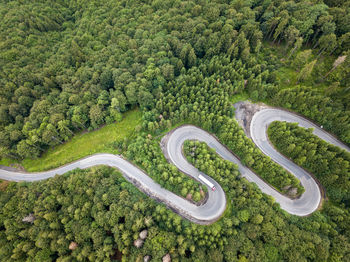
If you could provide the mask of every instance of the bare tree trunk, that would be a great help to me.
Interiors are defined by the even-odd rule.
[[[83,123],[79,122],[80,125],[81,123],[81,127],[82,125],[84,129],[88,129],[87,128]]]
[[[334,51],[338,48],[338,46],[334,48],[330,53],[330,55],[332,55]]]
[[[317,30],[313,37],[311,41],[313,42],[318,34],[320,30],[318,28]],[[318,42],[320,41],[316,41],[316,43],[314,47],[313,46],[313,50],[317,45],[318,47]]]
[[[278,23],[276,23],[273,27],[273,29],[271,30],[268,38],[271,39],[272,35],[274,31],[277,26]]]
[[[341,46],[343,42],[344,41],[340,42],[342,43],[336,44],[336,46],[330,53],[330,55],[334,53],[333,52],[337,49],[339,48],[337,47],[341,47]]]
[[[332,69],[328,72],[326,74],[323,78],[324,79],[333,71],[339,66],[344,63],[345,59],[346,61],[347,56],[339,56],[335,61],[333,64],[333,65]]]
[[[308,45],[309,44],[310,36],[310,34],[307,38],[306,43],[304,44]]]
[[[328,75],[336,69],[336,67],[334,67],[329,71],[328,71],[324,77],[324,79],[327,78]]]
[[[38,146],[33,143],[34,144],[29,144],[31,145],[43,152],[45,151],[45,150]]]
[[[319,41],[317,41],[315,45],[314,45],[312,49],[314,49],[319,45]]]
[[[80,122],[76,121],[78,122],[73,122],[73,124],[78,124],[76,123],[80,124],[81,127],[83,127],[82,130],[87,129],[85,125]],[[76,127],[78,126],[76,125],[75,125]]]
[[[316,59],[318,59],[323,52],[324,52],[325,48],[321,49],[321,50],[318,55]]]
[[[83,127],[82,129],[80,124],[79,126],[78,123],[73,122],[73,126],[77,129],[79,130],[83,130]]]
[[[67,126],[66,129],[68,131],[73,135],[75,134],[73,133],[75,132],[71,131]]]
[[[53,139],[57,141],[61,144],[63,144],[63,142],[54,136],[52,136],[52,140]]]
[[[294,53],[297,47],[294,47],[287,59],[288,61],[290,58]]]

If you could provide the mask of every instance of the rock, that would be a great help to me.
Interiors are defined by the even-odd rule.
[[[192,194],[188,193],[186,197],[186,199],[191,200],[192,200]]]
[[[296,197],[298,192],[297,188],[291,188],[290,190],[289,188],[288,195],[292,197]]]
[[[22,222],[33,223],[35,219],[35,217],[33,213],[30,213],[30,214],[22,219]]]
[[[135,240],[134,242],[134,246],[138,248],[141,248],[144,242],[143,240],[139,238],[140,239]]]
[[[78,246],[78,244],[76,242],[72,241],[69,246],[70,251],[71,250],[75,250]]]
[[[146,257],[145,255],[143,261],[145,262],[149,262],[151,260],[151,256],[150,255],[146,255]]]
[[[289,190],[291,187],[291,185],[288,185],[282,188],[285,192],[286,191]]]
[[[26,172],[25,168],[21,165],[17,163],[13,164],[10,165],[10,167],[14,168],[17,172],[18,170],[21,171]]]
[[[142,231],[141,231],[139,235],[140,239],[145,240],[147,238],[148,232],[146,229]]]
[[[164,257],[163,255],[162,262],[171,262],[171,257],[169,253],[167,253]]]
[[[297,188],[292,187],[291,185],[288,185],[282,188],[284,190],[282,191],[287,191],[286,195],[293,198],[294,197],[296,197],[298,192]]]

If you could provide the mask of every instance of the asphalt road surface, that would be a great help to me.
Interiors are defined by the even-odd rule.
[[[252,181],[258,184],[262,191],[274,197],[278,203],[280,203],[281,208],[292,214],[301,216],[310,214],[317,209],[321,200],[321,195],[320,188],[310,174],[274,149],[274,147],[268,142],[267,130],[268,126],[274,121],[283,121],[295,123],[298,123],[301,127],[314,129],[313,133],[322,139],[345,150],[350,151],[350,148],[345,145],[328,133],[308,120],[298,115],[283,110],[271,108],[267,108],[255,113],[252,119],[250,127],[250,133],[253,141],[260,149],[263,153],[271,157],[271,159],[296,176],[301,182],[306,191],[302,195],[299,199],[292,200],[267,187],[265,183],[260,185],[261,180],[257,183],[255,179]]]
[[[306,190],[305,192],[299,199],[293,200],[279,193],[242,164],[233,154],[217,141],[215,137],[203,130],[194,126],[188,125],[182,126],[174,130],[168,134],[164,149],[170,161],[183,172],[197,180],[200,173],[215,185],[216,190],[212,191],[208,187],[208,200],[203,205],[197,206],[165,189],[155,182],[144,172],[129,162],[118,155],[106,154],[96,154],[77,161],[53,170],[37,173],[27,173],[11,171],[0,169],[0,179],[15,181],[36,181],[45,179],[68,172],[77,168],[83,169],[98,165],[106,165],[119,169],[128,180],[132,182],[141,190],[153,198],[157,199],[184,217],[194,222],[201,224],[209,224],[219,219],[226,207],[226,200],[224,192],[220,186],[216,181],[204,174],[187,162],[182,153],[182,146],[185,140],[197,140],[205,142],[211,147],[222,157],[237,164],[242,175],[252,182],[256,183],[263,192],[273,196],[283,209],[292,214],[302,216],[310,214],[317,209],[321,199],[320,191],[318,186],[311,176],[302,169],[281,155],[268,143],[266,131],[269,123],[276,120],[280,121],[297,122],[302,126],[307,128],[311,127],[315,128],[315,134],[326,141],[341,147],[349,151],[349,148],[342,144],[333,137],[302,117],[277,109],[264,109],[253,116],[251,127],[251,134],[253,140],[261,150],[275,161],[299,178]]]

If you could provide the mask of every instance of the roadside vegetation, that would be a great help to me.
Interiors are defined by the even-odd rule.
[[[279,191],[286,194],[293,188],[297,188],[297,194],[290,197],[294,197],[301,194],[304,189],[297,178],[274,162],[260,151],[250,139],[246,137],[243,130],[232,117],[234,113],[234,109],[230,100],[231,97],[240,92],[241,88],[244,88],[244,77],[255,72],[258,78],[268,82],[268,71],[262,71],[256,65],[252,68],[242,65],[242,61],[233,59],[232,60],[228,57],[214,57],[208,65],[204,64],[199,68],[191,68],[188,72],[178,79],[176,85],[172,86],[167,96],[158,100],[155,109],[146,113],[148,117],[144,119],[143,127],[148,129],[151,132],[159,132],[158,130],[175,123],[184,121],[198,125],[208,131],[216,134],[222,143],[228,146],[241,160],[246,165],[252,169],[265,180]],[[216,75],[211,71],[214,66],[216,67]],[[159,115],[165,116],[160,120]],[[207,101],[205,104],[200,101]],[[187,84],[191,81],[191,85]]]
[[[167,164],[157,143],[160,134],[181,123],[193,123],[213,133],[259,175],[281,192],[290,185],[302,191],[299,181],[260,152],[234,120],[232,103],[238,96],[290,109],[306,116],[336,135],[345,143],[350,144],[350,27],[350,1],[323,0],[317,1],[181,1],[52,1],[15,0],[0,3],[0,154],[3,164],[23,160],[30,170],[49,168],[64,162],[77,150],[76,158],[95,152],[95,140],[105,141],[111,137],[111,143],[103,143],[100,149],[106,152],[123,152],[153,175],[155,180],[180,193],[184,188],[195,196],[197,185],[174,186],[181,175]],[[226,166],[228,178],[221,181],[230,205],[223,218],[209,226],[200,226],[183,219],[138,191],[115,172],[107,168],[75,171],[63,176],[36,183],[10,183],[5,192],[0,192],[0,260],[11,261],[30,259],[40,261],[108,261],[112,260],[141,261],[147,253],[156,261],[168,253],[176,261],[350,261],[350,225],[347,201],[341,204],[332,200],[324,203],[323,208],[308,217],[295,217],[282,212],[271,197],[266,196],[251,183],[239,178],[225,163],[201,144],[195,154],[204,158],[202,151],[206,151],[215,167]],[[123,114],[136,106],[140,111],[130,112],[136,118],[118,131],[113,123],[121,121]],[[98,133],[81,134],[81,142],[62,151],[76,133],[98,129],[106,124]],[[149,229],[149,235],[142,248],[133,247],[133,242],[142,229]],[[138,124],[142,113],[140,128],[129,142],[123,139]],[[32,212],[37,219],[34,223],[21,221]],[[41,164],[40,155],[51,163]],[[338,179],[331,170],[329,180]]]
[[[224,188],[230,208],[224,214],[220,220],[209,226],[194,224],[176,214],[139,191],[114,169],[106,167],[95,167],[88,170],[77,170],[43,181],[32,183],[10,183],[6,192],[0,193],[0,260],[5,261],[18,261],[28,259],[40,261],[64,261],[68,260],[89,261],[108,261],[112,260],[133,261],[142,261],[145,256],[151,256],[152,260],[158,261],[167,255],[174,261],[291,261],[313,260],[320,261],[347,257],[346,232],[338,233],[339,227],[335,222],[329,222],[319,210],[309,217],[297,217],[289,215],[282,211],[270,196],[265,195],[253,184],[240,177],[235,165],[222,159],[204,143],[187,142],[185,152],[189,160],[198,168],[213,175]],[[346,219],[346,214],[337,214],[335,218]],[[141,239],[145,234],[139,234],[147,229],[146,239]]]
[[[184,144],[184,152],[187,160],[197,168],[203,172],[217,181],[220,185],[224,185],[223,189],[226,193],[230,190],[227,186],[230,184],[229,179],[239,179],[238,177],[239,173],[237,165],[229,161],[220,159],[220,157],[216,154],[214,149],[208,147],[206,143],[192,140],[190,141],[186,140]]]
[[[248,99],[249,99],[249,95],[247,93],[241,92],[242,93],[235,94],[229,98],[230,102],[233,104],[234,104],[240,101],[244,101]]]
[[[322,81],[329,87],[327,95],[344,102],[349,100],[349,53],[350,34],[348,26],[348,3],[325,1],[329,6],[321,2],[314,5],[307,1],[291,2],[285,5],[280,2],[257,2],[210,3],[203,5],[190,1],[182,5],[176,2],[142,4],[136,7],[134,2],[128,7],[116,2],[63,1],[35,2],[28,0],[23,2],[13,1],[0,5],[0,13],[3,18],[0,27],[1,46],[0,81],[0,156],[7,158],[37,157],[50,148],[70,139],[74,133],[88,128],[92,130],[104,124],[119,121],[122,113],[137,105],[143,110],[153,110],[156,102],[168,93],[168,88],[190,68],[210,63],[211,59],[217,56],[240,60],[243,66],[252,68],[243,74],[237,67],[236,73],[228,72],[231,81],[226,85],[235,85],[240,80],[238,93],[244,91],[253,99],[273,99],[276,92],[265,81],[274,86],[276,82],[276,72],[281,66],[292,65],[297,72],[297,82],[292,79],[291,84],[307,85]],[[213,74],[217,74],[220,67],[220,60],[208,70]],[[265,45],[281,45],[284,49],[273,48],[269,54]],[[257,77],[258,70],[265,71],[265,76]],[[284,61],[278,58],[277,52],[284,53]],[[349,134],[341,137],[347,143]],[[102,12],[92,13],[96,8]],[[349,119],[345,125],[349,128]],[[21,13],[30,15],[22,17]],[[336,111],[341,110],[337,105]]]
[[[286,46],[282,45],[270,44],[266,41],[263,53],[265,57],[269,57],[276,67],[270,76],[274,78],[279,87],[262,85],[261,87],[256,86],[256,83],[248,82],[248,87],[252,99],[256,101],[263,101],[273,106],[283,107],[301,114],[311,119],[332,133],[336,135],[345,143],[350,145],[350,102],[349,81],[350,55],[349,50],[339,54],[336,50],[330,56],[319,56],[319,50],[307,45],[302,48],[293,55],[286,57]],[[303,76],[302,71],[310,63],[316,60],[316,63],[307,71],[307,76]]]
[[[123,119],[119,122],[110,124],[103,126],[97,130],[89,132],[84,131],[77,134],[68,141],[64,143],[51,148],[38,158],[33,159],[27,158],[19,162],[13,162],[21,165],[29,172],[49,170],[74,161],[92,154],[99,153],[108,153],[119,154],[123,149],[123,144],[134,137],[135,137],[137,127],[141,122],[141,113],[139,109],[133,109],[123,114]],[[13,164],[10,159],[4,159],[0,164],[7,165]]]
[[[326,188],[327,194],[334,202],[340,204],[349,209],[350,194],[349,196],[350,184],[350,153],[338,147],[332,145],[312,134],[312,129],[306,129],[299,127],[296,123],[276,122],[271,123],[268,129],[269,138],[278,150],[293,160],[297,164],[303,167],[316,176],[322,185]]]
[[[159,140],[154,138],[149,134],[146,138],[141,136],[138,137],[135,142],[130,145],[126,153],[127,158],[140,167],[153,179],[163,187],[176,194],[194,202],[198,202],[204,199],[208,188],[202,186],[200,183],[181,172],[172,164],[168,163],[160,147]]]

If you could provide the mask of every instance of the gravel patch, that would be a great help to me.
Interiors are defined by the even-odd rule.
[[[240,126],[244,129],[246,135],[250,138],[251,138],[250,130],[250,126],[252,118],[254,114],[263,109],[268,108],[268,106],[262,103],[260,103],[256,104],[249,101],[240,101],[232,105],[235,107],[235,117]]]

